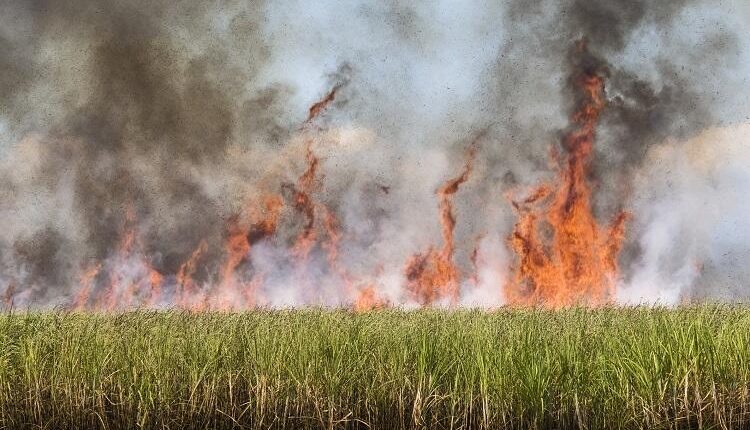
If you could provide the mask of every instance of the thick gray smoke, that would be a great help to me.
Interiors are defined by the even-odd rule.
[[[744,258],[750,245],[740,200],[735,207],[730,196],[750,189],[750,183],[722,160],[750,145],[746,131],[735,124],[750,120],[750,39],[742,30],[750,12],[741,0],[599,1],[441,1],[412,5],[396,2],[206,1],[93,1],[11,0],[0,4],[0,296],[15,306],[68,305],[82,293],[82,272],[101,267],[91,284],[103,288],[117,278],[121,288],[147,289],[151,270],[164,276],[163,284],[175,284],[185,264],[206,241],[193,273],[197,290],[242,307],[250,302],[234,289],[222,290],[232,222],[251,222],[264,212],[264,198],[278,194],[284,203],[274,238],[247,236],[254,251],[236,264],[233,282],[263,282],[263,303],[275,306],[350,303],[354,296],[342,279],[372,279],[382,301],[408,305],[414,301],[404,290],[404,262],[415,253],[442,243],[436,189],[460,172],[468,145],[477,140],[478,154],[472,175],[456,194],[456,262],[462,272],[461,303],[488,307],[502,302],[502,286],[513,258],[504,243],[515,217],[502,193],[550,177],[548,149],[555,146],[574,101],[566,80],[572,66],[567,55],[574,41],[586,38],[597,66],[607,70],[607,106],[599,128],[594,173],[597,215],[605,219],[622,208],[634,213],[623,257],[622,299],[628,301],[745,296],[741,283],[749,277],[729,261]],[[306,216],[294,207],[301,175],[307,170],[306,147],[321,160],[309,191],[318,206],[315,223],[318,241],[303,264],[293,250]],[[730,145],[714,150],[711,168],[694,163],[685,151],[701,152],[716,132]],[[325,232],[324,208],[338,219],[340,237],[335,264],[331,264],[332,235]],[[333,102],[307,125],[308,109],[336,87]],[[693,223],[689,210],[722,209]],[[175,305],[167,291],[150,305]],[[124,244],[129,229],[135,232],[133,244]]]

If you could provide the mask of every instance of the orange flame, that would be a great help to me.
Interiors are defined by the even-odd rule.
[[[386,301],[378,297],[378,295],[375,286],[371,284],[368,284],[359,290],[358,294],[353,306],[354,311],[359,312],[364,312],[384,308],[389,304]]]
[[[198,305],[195,301],[198,294],[197,286],[193,278],[197,269],[197,264],[208,249],[208,243],[204,240],[202,240],[187,260],[180,266],[176,276],[178,287],[176,303],[179,307],[190,309],[194,308]],[[203,302],[202,298],[199,302]]]
[[[440,217],[443,245],[440,251],[431,246],[426,252],[412,256],[407,262],[405,272],[409,291],[423,306],[444,298],[449,298],[453,303],[458,299],[459,289],[459,271],[452,259],[455,251],[454,232],[456,221],[452,199],[462,184],[466,182],[471,174],[476,151],[473,144],[469,150],[466,162],[462,172],[458,177],[448,180],[438,191]]]
[[[249,277],[238,271],[249,259],[252,246],[259,241],[276,233],[283,202],[281,196],[266,197],[264,214],[257,213],[250,207],[250,222],[245,222],[239,213],[228,220],[223,262],[218,269],[216,285],[201,292],[193,278],[199,262],[208,249],[206,241],[202,241],[173,277],[174,304],[180,307],[195,310],[200,310],[210,307],[216,309],[256,306],[258,291],[263,284],[264,274],[254,269]],[[127,204],[117,252],[104,263],[98,263],[81,274],[77,291],[71,301],[72,309],[85,309],[90,308],[106,310],[125,309],[135,306],[154,306],[162,299],[165,276],[152,267],[142,251],[136,229],[136,213],[132,204]],[[293,204],[296,210],[303,215],[306,221],[291,250],[302,273],[310,253],[317,244],[316,213],[319,207],[327,213],[323,224],[329,236],[327,242],[321,245],[327,252],[332,270],[348,282],[350,278],[338,263],[338,249],[341,238],[335,216],[325,206],[314,201],[313,196],[320,178],[318,174],[319,160],[312,148],[314,140],[310,138],[306,142],[306,160],[308,165],[294,189]],[[334,100],[340,85],[336,85],[324,98],[311,106],[302,127],[309,128],[313,126],[313,121],[321,115]]]
[[[125,215],[119,244],[115,258],[116,266],[107,269],[107,287],[99,292],[93,299],[93,303],[89,304],[92,290],[102,266],[101,262],[84,272],[81,278],[81,290],[74,301],[73,307],[78,309],[92,306],[97,309],[113,310],[135,306],[152,306],[157,303],[161,295],[161,285],[164,277],[152,267],[141,251],[141,246],[138,240],[136,228],[136,213],[133,204],[127,203],[125,210]]]
[[[328,265],[332,271],[340,277],[344,283],[347,295],[352,295],[354,281],[352,277],[342,265],[339,259],[339,249],[342,237],[338,220],[332,211],[325,207],[323,223],[328,239],[322,243],[321,247],[326,251]]]
[[[262,214],[255,214],[256,221],[250,226],[246,236],[251,247],[266,238],[272,237],[277,231],[279,220],[283,206],[283,200],[279,195],[265,197],[265,212]],[[258,300],[258,292],[263,283],[264,275],[261,271],[255,270],[251,279],[244,285],[243,292],[243,296],[246,307],[256,305]]]
[[[556,307],[578,304],[600,305],[611,301],[618,272],[617,259],[623,241],[627,214],[620,212],[608,228],[601,227],[594,217],[591,204],[592,190],[586,178],[589,173],[597,124],[604,106],[604,78],[600,72],[593,70],[583,70],[572,79],[579,93],[580,104],[570,119],[574,127],[563,137],[562,146],[566,153],[566,160],[555,158],[560,166],[557,181],[539,186],[526,200],[512,203],[519,217],[508,243],[518,256],[513,278],[506,289],[511,303],[529,305],[541,304]],[[580,42],[577,46],[579,54],[586,54],[586,42]],[[551,231],[551,239],[546,233]]]
[[[248,230],[239,222],[239,216],[234,216],[229,220],[227,228],[227,237],[224,248],[226,257],[224,262],[219,270],[219,281],[217,290],[211,294],[214,307],[220,309],[226,309],[231,308],[234,301],[231,293],[238,288],[235,272],[238,267],[247,259],[250,251],[250,244],[247,237]]]
[[[354,309],[357,311],[363,311],[384,307],[385,301],[378,297],[374,283],[370,282],[363,283],[354,276],[343,266],[339,260],[339,248],[342,238],[339,223],[333,212],[325,208],[324,225],[328,239],[321,246],[326,251],[329,268],[342,280],[344,287],[344,294],[348,297],[354,297]]]
[[[316,206],[312,196],[318,182],[317,176],[319,165],[319,159],[313,151],[313,139],[309,138],[305,142],[305,154],[307,165],[305,172],[300,176],[294,189],[294,206],[297,211],[304,215],[306,222],[293,247],[292,252],[297,258],[301,265],[305,264],[316,243],[317,235],[315,230],[316,214]],[[308,116],[303,125],[305,127],[310,127],[315,119],[321,115],[334,100],[340,85],[335,85],[324,98],[312,105],[309,109]]]
[[[307,119],[305,120],[305,124],[309,124],[321,114],[334,100],[337,92],[341,86],[341,83],[332,88],[330,92],[322,99],[315,103],[309,108],[308,115]]]
[[[212,296],[212,305],[218,309],[231,309],[238,305],[246,307],[255,305],[255,294],[260,282],[260,278],[256,278],[247,282],[239,279],[236,272],[239,266],[248,260],[252,245],[264,238],[275,234],[278,222],[278,218],[283,204],[278,195],[265,198],[265,212],[260,220],[255,221],[249,226],[245,226],[240,220],[239,215],[230,219],[228,227],[228,235],[225,245],[225,252],[226,258],[220,270],[218,290]]]
[[[598,121],[606,103],[604,95],[605,78],[601,72],[590,67],[573,76],[579,104],[570,119],[571,126],[561,143],[563,154],[552,154],[558,168],[556,181],[541,184],[522,200],[509,199],[519,217],[508,242],[518,256],[509,282],[504,287],[510,303],[520,305],[543,305],[558,307],[579,304],[599,305],[611,301],[618,273],[617,260],[624,238],[627,214],[620,211],[609,226],[599,226],[592,209],[592,187],[588,182]],[[136,214],[133,205],[127,205],[117,249],[108,261],[90,266],[80,276],[79,289],[71,301],[72,308],[113,310],[139,306],[154,306],[166,301],[164,288],[173,288],[175,305],[192,310],[248,308],[260,303],[265,274],[252,265],[251,253],[258,242],[276,234],[284,202],[278,194],[265,199],[264,205],[250,205],[227,222],[223,257],[215,271],[216,283],[201,289],[194,280],[198,266],[208,251],[208,243],[203,239],[174,276],[161,274],[144,255],[136,227]],[[291,202],[295,213],[305,221],[289,248],[302,286],[307,286],[313,250],[325,251],[328,272],[342,280],[347,300],[356,312],[388,306],[373,278],[364,279],[354,276],[341,261],[341,246],[345,238],[335,213],[315,198],[324,177],[320,173],[320,160],[313,150],[314,138],[305,135],[305,170],[293,186]],[[404,267],[407,289],[412,298],[424,306],[443,301],[456,303],[462,275],[454,260],[456,249],[454,234],[457,223],[453,198],[472,173],[477,143],[482,133],[469,147],[464,167],[458,176],[447,181],[436,191],[442,242],[410,257]],[[335,86],[324,98],[312,105],[302,126],[305,133],[314,126],[314,121],[333,103],[339,86]],[[467,275],[468,282],[477,285],[482,256],[476,246],[470,258],[474,275]],[[584,42],[578,44],[579,54],[584,55],[586,47]],[[4,301],[8,302],[14,293],[9,287]]]
[[[317,236],[315,228],[316,216],[316,210],[314,201],[312,197],[316,184],[316,177],[319,164],[319,160],[312,150],[312,141],[308,140],[306,150],[306,158],[308,165],[305,171],[300,177],[294,191],[294,206],[296,210],[304,216],[306,221],[301,232],[298,236],[293,247],[292,252],[298,259],[302,263],[306,262],[316,242]]]

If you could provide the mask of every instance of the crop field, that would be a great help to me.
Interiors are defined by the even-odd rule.
[[[750,425],[750,310],[740,307],[703,306],[672,309],[656,308],[603,308],[599,309],[462,311],[425,310],[415,311],[388,310],[359,313],[324,310],[255,311],[242,313],[133,312],[120,314],[46,313],[21,313],[0,315],[0,428],[202,429],[335,428],[446,428],[741,428]]]

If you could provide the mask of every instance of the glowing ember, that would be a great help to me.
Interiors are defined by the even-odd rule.
[[[571,78],[580,102],[571,118],[572,128],[561,140],[565,155],[556,159],[559,165],[558,177],[554,182],[541,185],[525,200],[512,203],[520,217],[508,242],[519,258],[506,293],[512,303],[528,305],[542,304],[554,307],[582,304],[597,305],[611,301],[618,273],[617,259],[624,236],[626,213],[619,213],[610,227],[600,227],[593,214],[591,201],[592,189],[586,178],[589,173],[597,123],[605,104],[603,71],[589,66],[581,69]],[[577,43],[577,55],[585,57],[588,52],[584,41]]]

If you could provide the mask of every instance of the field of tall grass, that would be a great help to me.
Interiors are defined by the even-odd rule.
[[[750,428],[750,308],[708,306],[676,309],[623,308],[548,310],[448,311],[433,310],[411,311],[389,310],[358,314],[342,311],[308,310],[225,313],[136,312],[120,314],[22,313],[0,316],[0,428],[173,429],[363,428],[382,429],[417,428],[592,428]]]

